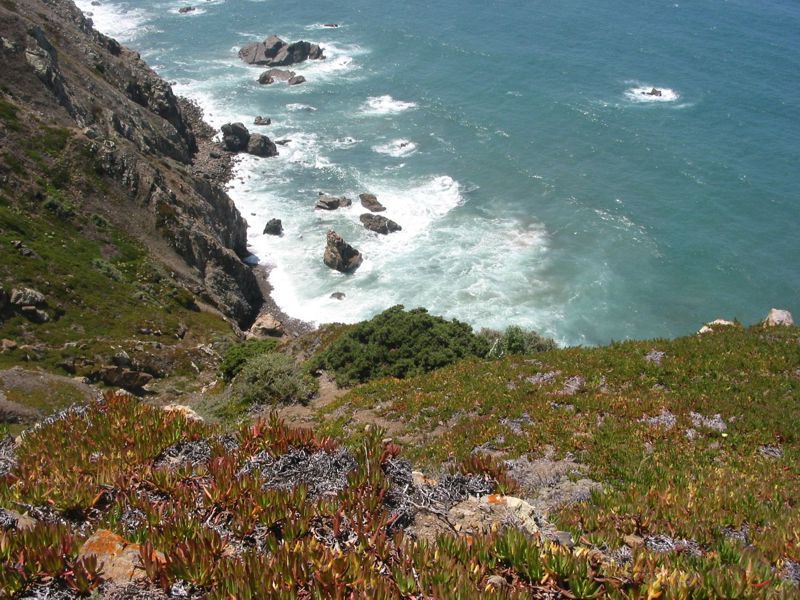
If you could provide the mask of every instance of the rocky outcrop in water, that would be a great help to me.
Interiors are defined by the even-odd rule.
[[[283,69],[273,68],[262,73],[259,77],[258,82],[263,85],[269,85],[275,82],[281,82],[279,81],[287,82],[295,76],[295,72]]]
[[[334,210],[340,208],[351,206],[352,202],[351,200],[343,196],[338,197],[330,196],[320,192],[318,199],[315,205],[315,209],[328,210]]]
[[[282,220],[273,218],[267,222],[263,231],[264,234],[273,235],[282,235],[283,231]]]
[[[289,44],[273,34],[263,41],[249,44],[239,50],[239,56],[245,63],[262,66],[286,66],[309,60],[315,60],[324,59],[323,49],[319,45],[304,41],[299,41]]]
[[[270,157],[278,154],[276,145],[267,137],[261,134],[251,134],[241,122],[224,124],[221,129],[223,147],[227,150],[234,153],[243,152],[263,157]]]
[[[368,193],[363,193],[359,195],[362,206],[368,210],[372,212],[381,212],[387,209],[379,202],[374,194]]]
[[[360,220],[366,229],[384,235],[402,230],[402,227],[394,221],[382,216],[368,213],[360,215]]]
[[[334,231],[329,231],[327,235],[327,243],[323,258],[324,263],[331,268],[346,273],[351,272],[357,269],[363,261],[363,257],[358,251],[345,241]]]

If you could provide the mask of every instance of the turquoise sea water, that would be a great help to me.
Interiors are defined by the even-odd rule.
[[[290,315],[317,322],[361,320],[395,303],[418,306],[480,326],[524,325],[571,344],[687,334],[716,316],[756,322],[774,305],[800,312],[800,5],[796,1],[700,0],[685,2],[627,0],[546,2],[537,0],[368,2],[364,0],[304,3],[238,0],[198,2],[196,12],[179,16],[180,2],[105,2],[98,7],[79,1],[100,29],[133,47],[183,94],[199,101],[212,125],[238,119],[275,139],[291,139],[276,159],[243,158],[229,192],[249,222],[252,252],[271,266],[276,301]],[[258,85],[259,68],[246,66],[235,56],[239,46],[274,33],[289,41],[304,39],[322,44],[328,59],[292,67],[309,81],[297,87]],[[329,270],[321,261],[326,231],[332,227],[366,255],[363,266],[350,277]],[[375,192],[404,231],[381,238],[360,227],[358,192]],[[322,214],[312,209],[318,191],[352,197],[353,208]],[[265,221],[281,217],[286,231],[282,239],[261,235]],[[250,125],[255,115],[271,116],[274,125],[264,128]],[[639,93],[654,85],[665,91],[657,101]],[[346,292],[344,301],[329,298],[333,291]]]

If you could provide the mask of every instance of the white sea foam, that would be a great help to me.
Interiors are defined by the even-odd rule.
[[[78,8],[85,13],[90,13],[95,29],[123,43],[128,43],[146,31],[145,24],[152,20],[153,15],[144,9],[130,6],[128,2],[116,3],[103,2],[99,5],[92,5],[91,0],[76,0],[75,3]]]
[[[637,85],[626,90],[624,95],[631,101],[643,103],[658,103],[673,102],[679,99],[680,95],[675,91],[669,88],[647,85]],[[660,91],[661,95],[651,95],[650,92],[654,89]]]
[[[310,105],[299,103],[286,103],[286,109],[293,112],[301,112],[299,111],[313,112],[318,111],[316,107]]]
[[[402,139],[396,139],[386,143],[372,146],[373,151],[383,154],[398,158],[407,156],[414,153],[416,151],[417,147],[415,143],[409,140],[400,138]]]
[[[369,97],[366,102],[362,107],[362,113],[370,115],[388,115],[395,114],[417,107],[416,102],[396,100],[390,95],[383,95],[381,96]]]

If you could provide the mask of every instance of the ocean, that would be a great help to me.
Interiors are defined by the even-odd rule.
[[[521,325],[571,345],[690,334],[717,316],[755,323],[773,306],[800,312],[800,7],[796,0],[702,0],[671,2],[650,0],[564,1],[517,0],[406,2],[237,0],[196,2],[194,12],[178,14],[189,2],[155,1],[119,2],[78,0],[98,28],[136,50],[181,94],[197,101],[213,126],[237,120],[275,140],[289,140],[274,158],[241,157],[228,191],[249,224],[249,244],[255,259],[270,266],[274,300],[288,315],[316,323],[358,321],[393,305],[416,306],[481,327]],[[257,84],[263,68],[247,66],[237,58],[238,47],[271,35],[322,44],[327,58],[290,67],[308,80],[299,86]],[[327,230],[334,229],[364,254],[365,262],[354,274],[342,275],[321,263]],[[358,193],[374,193],[403,231],[381,237],[361,227]],[[353,206],[328,213],[312,209],[319,191],[354,199]],[[261,234],[270,218],[283,220],[283,238]],[[252,126],[256,114],[273,119],[269,127]],[[654,86],[663,91],[659,98],[642,94]]]

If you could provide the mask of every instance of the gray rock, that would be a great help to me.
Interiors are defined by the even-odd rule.
[[[278,81],[289,82],[295,77],[295,72],[283,69],[273,68],[262,73],[259,77],[258,82],[263,85],[268,85]]]
[[[240,122],[224,124],[221,129],[223,136],[223,145],[228,151],[235,152],[243,151],[247,149],[250,138],[250,134],[246,127]]]
[[[152,380],[152,375],[144,372],[132,370],[116,366],[106,366],[101,369],[100,376],[103,382],[110,386],[119,387],[136,390],[141,388]]]
[[[273,35],[261,42],[248,44],[240,49],[239,56],[243,61],[249,64],[267,66],[286,66],[308,60],[316,60],[324,58],[323,50],[319,45],[304,41],[300,41],[289,44]]]
[[[306,82],[306,78],[301,75],[297,75],[292,77],[287,81],[288,85],[292,86],[301,84],[305,82]]]
[[[402,230],[401,226],[395,222],[385,217],[369,213],[366,213],[359,216],[362,225],[371,231],[385,235],[394,232]]]
[[[368,210],[372,212],[381,212],[387,209],[379,202],[374,194],[368,193],[363,193],[359,195],[362,206]]]
[[[320,192],[315,208],[325,210],[334,210],[343,207],[347,207],[352,204],[351,200],[343,196],[340,197],[330,196]]]
[[[335,231],[329,231],[327,235],[327,243],[322,261],[329,267],[344,273],[355,271],[363,261],[363,257],[357,250],[347,243]]]
[[[261,134],[250,134],[246,149],[249,154],[264,157],[278,156],[277,146],[269,138]]]
[[[31,306],[41,306],[46,305],[46,297],[42,293],[30,288],[16,288],[12,290],[10,297],[10,304],[16,307]]]
[[[331,293],[330,298],[340,300],[342,300],[346,297],[345,293],[336,291],[338,292],[335,292]]]
[[[645,361],[653,363],[657,365],[660,365],[667,353],[653,349],[645,355]]]
[[[187,6],[185,7],[181,7],[178,12],[181,14],[184,14],[192,12],[196,10],[195,7],[191,6]]]
[[[254,125],[259,125],[266,126],[271,124],[271,118],[267,117],[266,118],[259,115],[255,117],[254,121]]]
[[[283,231],[282,223],[280,219],[275,219],[273,218],[268,221],[264,229],[263,233],[271,235],[282,235]]]

